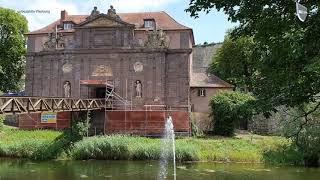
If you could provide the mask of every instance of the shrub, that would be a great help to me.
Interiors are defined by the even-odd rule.
[[[238,92],[234,92],[228,91],[230,92],[222,92],[212,98],[210,102],[211,109],[211,113],[210,115],[213,121],[213,132],[217,135],[229,136],[233,136],[235,128],[241,122],[248,121],[252,118],[253,112],[250,102],[254,100],[253,96],[246,94]]]
[[[293,145],[295,144],[283,144],[283,145],[275,147],[274,149],[265,149],[262,154],[264,162],[271,164],[277,164],[296,165],[303,165],[303,156],[299,150]]]
[[[72,121],[71,127],[70,131],[68,131],[67,130],[66,135],[70,141],[74,142],[84,139],[82,138],[88,136],[89,129],[91,125],[90,122],[89,124],[91,118],[90,117],[90,111],[88,115],[84,118],[78,118],[80,119],[76,121]]]

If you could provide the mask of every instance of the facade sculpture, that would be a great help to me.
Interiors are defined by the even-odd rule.
[[[140,80],[137,80],[136,83],[135,87],[136,89],[136,97],[141,98],[142,96],[142,85]]]
[[[68,81],[67,80],[64,84],[64,96],[68,98],[71,97],[71,83]]]
[[[108,9],[107,15],[114,18],[119,19],[121,18],[116,14],[116,11],[112,5],[111,4],[110,9]]]
[[[48,51],[53,50],[60,48],[64,48],[65,45],[63,35],[61,33],[57,33],[56,29],[54,32],[48,33],[48,37],[46,42],[43,45],[43,49]]]
[[[100,14],[100,11],[98,11],[96,6],[95,6],[90,15],[91,16],[95,16]]]
[[[150,48],[166,48],[168,47],[167,42],[167,38],[166,34],[162,31],[164,30],[156,30],[158,31],[153,31],[149,32],[147,40],[145,44],[145,47]]]

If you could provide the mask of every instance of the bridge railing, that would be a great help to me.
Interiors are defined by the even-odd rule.
[[[19,114],[39,112],[50,111],[54,112],[69,111],[80,111],[95,110],[105,108],[108,103],[106,103],[105,99],[89,99],[69,98],[47,97],[10,97],[0,96],[0,114]]]

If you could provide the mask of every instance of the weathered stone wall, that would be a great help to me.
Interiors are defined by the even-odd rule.
[[[193,58],[192,62],[193,72],[198,73],[206,73],[207,70],[211,62],[214,55],[221,46],[221,44],[209,44],[211,45],[206,45],[194,46],[193,49]]]
[[[130,27],[106,27],[102,28],[90,27],[86,27],[84,28],[77,28],[75,32],[75,43],[77,48],[93,48],[114,47],[128,47],[130,46],[133,39],[133,29]]]
[[[123,97],[133,101],[133,103],[137,108],[141,108],[146,104],[166,104],[171,106],[188,105],[189,95],[189,56],[190,50],[171,50],[169,51],[161,49],[156,50],[136,49],[117,49],[94,49],[96,50],[61,51],[34,53],[30,53],[27,58],[26,79],[26,96],[64,97],[64,89],[63,85],[68,80],[71,84],[71,97],[75,97],[88,98],[92,97],[92,88],[85,85],[80,85],[80,80],[100,80],[114,82],[116,93]],[[142,84],[142,98],[135,98],[135,83],[138,79]],[[110,71],[108,76],[97,76],[95,73],[101,66]],[[143,70],[140,72],[135,72],[134,65],[138,62],[143,63]]]

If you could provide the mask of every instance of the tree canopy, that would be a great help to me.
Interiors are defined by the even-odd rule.
[[[243,89],[246,91],[252,91],[253,87],[252,88],[254,78],[253,78],[258,58],[253,55],[254,51],[255,45],[251,37],[242,37],[235,40],[231,39],[231,37],[227,36],[215,55],[212,60],[209,71],[214,74],[218,76],[239,88]]]
[[[255,109],[266,114],[270,114],[270,111],[275,111],[280,107],[285,106],[292,109],[298,109],[299,113],[293,114],[287,113],[292,118],[287,118],[289,126],[285,126],[289,133],[284,135],[292,139],[302,153],[306,165],[319,165],[320,151],[318,147],[319,139],[319,127],[320,91],[320,17],[319,11],[320,5],[320,0],[302,0],[299,2],[308,8],[308,15],[305,22],[301,22],[296,16],[296,5],[294,1],[290,0],[198,0],[190,0],[190,7],[185,11],[190,12],[191,16],[198,17],[198,12],[201,11],[209,12],[213,8],[224,11],[228,16],[230,21],[239,23],[239,26],[232,31],[230,35],[233,42],[235,42],[243,49],[238,40],[245,37],[251,37],[255,48],[244,56],[239,52],[235,53],[240,59],[242,65],[246,64],[248,59],[255,59],[252,86],[256,101]],[[226,55],[229,52],[235,52],[236,48],[233,47],[226,50]],[[231,72],[228,76],[232,77]],[[224,44],[230,44],[228,41]]]
[[[231,34],[232,38],[237,38],[247,36],[252,37],[255,43],[255,50],[259,55],[257,67],[258,71],[256,78],[254,92],[258,100],[262,101],[262,109],[266,111],[272,110],[272,108],[280,105],[295,106],[310,102],[314,102],[319,98],[320,88],[320,15],[317,10],[320,8],[320,1],[316,0],[301,1],[308,9],[308,16],[305,22],[301,22],[296,16],[296,6],[294,1],[290,0],[258,0],[191,0],[189,8],[186,10],[191,16],[198,17],[198,11],[210,12],[212,8],[222,11],[228,15],[230,21],[239,23],[239,25]]]
[[[1,78],[0,85],[0,91],[4,92],[18,90],[19,85],[22,74],[23,76],[24,64],[24,56],[26,52],[26,40],[24,36],[28,29],[27,26],[27,21],[25,17],[18,13],[13,10],[2,8],[0,6],[0,80]]]

